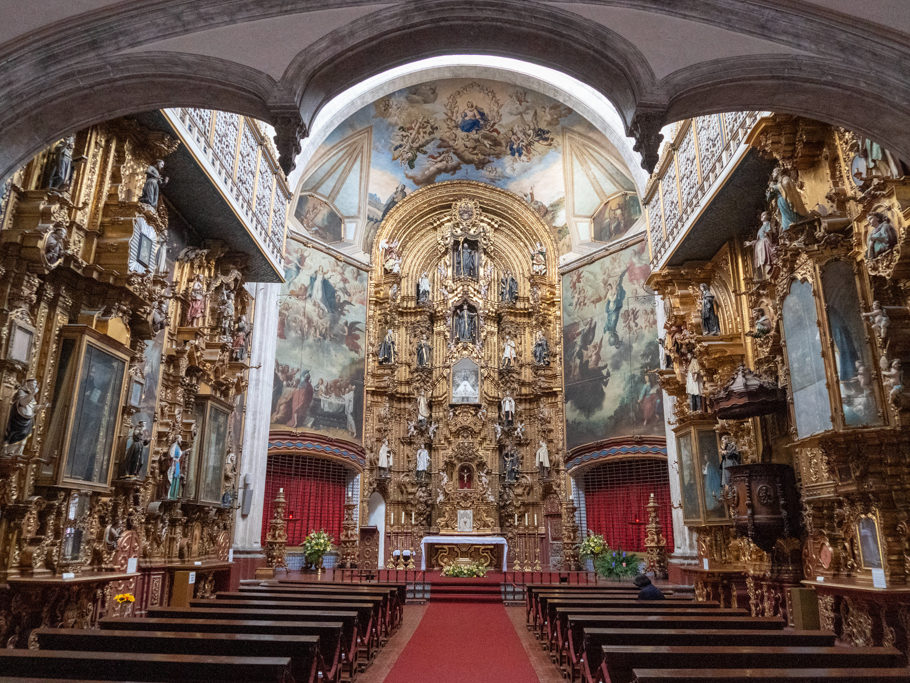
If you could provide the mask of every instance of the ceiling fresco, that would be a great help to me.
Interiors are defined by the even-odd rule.
[[[448,79],[418,84],[377,99],[340,123],[319,148],[304,173],[294,203],[291,229],[367,261],[378,226],[391,208],[410,192],[434,182],[465,179],[489,183],[522,196],[551,227],[565,262],[625,236],[642,215],[632,179],[615,149],[591,124],[567,106],[543,94],[495,80]]]

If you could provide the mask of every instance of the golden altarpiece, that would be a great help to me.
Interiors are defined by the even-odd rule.
[[[396,206],[381,226],[375,242],[370,282],[364,442],[368,457],[361,490],[361,519],[366,519],[368,500],[378,491],[387,503],[386,555],[392,564],[406,552],[428,568],[469,561],[521,570],[574,565],[575,523],[564,471],[564,443],[560,287],[556,246],[549,229],[520,197],[485,184],[461,181],[441,183],[416,191]]]
[[[5,429],[0,460],[0,578],[7,588],[0,595],[0,642],[9,647],[29,645],[31,630],[39,626],[90,626],[102,615],[140,613],[150,605],[167,604],[176,576],[195,572],[195,596],[211,595],[218,577],[227,577],[233,518],[253,302],[244,286],[245,254],[229,253],[221,242],[200,240],[186,217],[173,214],[160,190],[169,157],[180,144],[172,135],[123,119],[95,126],[56,143],[17,172],[6,188],[0,239],[0,410]],[[115,601],[116,594],[128,594],[133,600]]]
[[[909,401],[902,376],[910,350],[908,282],[910,275],[910,183],[901,164],[875,143],[843,130],[790,115],[757,116],[745,141],[770,170],[752,196],[739,201],[756,203],[755,224],[734,226],[737,237],[721,243],[711,259],[661,267],[649,282],[664,298],[668,315],[664,338],[665,364],[660,373],[663,387],[676,398],[675,426],[684,520],[697,534],[698,566],[688,570],[700,599],[719,599],[725,604],[748,604],[754,615],[813,613],[816,599],[821,624],[855,645],[889,644],[910,652],[910,433],[907,428]],[[652,230],[652,254],[663,248],[656,241]]]

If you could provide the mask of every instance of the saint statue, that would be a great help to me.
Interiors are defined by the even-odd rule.
[[[533,249],[531,249],[531,258],[532,272],[536,275],[545,275],[547,270],[546,259],[546,248],[538,241]]]
[[[507,425],[511,425],[513,423],[515,414],[515,402],[513,397],[508,393],[501,399],[501,410],[504,420]]]
[[[504,344],[504,348],[502,358],[502,367],[510,367],[514,365],[516,361],[516,345],[514,340],[507,334]]]
[[[729,434],[724,434],[721,440],[721,457],[722,485],[727,487],[730,483],[730,474],[727,468],[741,464],[741,454],[733,438]]]
[[[168,322],[168,301],[164,298],[162,298],[157,301],[153,310],[150,316],[150,326],[153,334],[157,334],[167,326]]]
[[[897,245],[897,233],[890,221],[885,214],[878,212],[874,212],[869,215],[868,220],[870,227],[867,239],[867,245],[866,258],[872,260],[890,252]]]
[[[44,253],[44,258],[48,265],[53,266],[60,262],[65,252],[67,233],[67,229],[62,225],[57,225],[47,236],[45,240]]]
[[[504,461],[505,479],[507,483],[513,483],[516,481],[518,472],[518,456],[514,449],[511,448],[504,453]]]
[[[426,479],[430,462],[429,453],[426,444],[421,444],[420,448],[417,450],[416,459],[416,463],[417,477],[418,481],[423,481]]]
[[[220,324],[222,337],[230,338],[232,334],[232,329],[234,324],[235,306],[235,296],[233,291],[225,287],[222,291],[219,307]]]
[[[791,224],[807,217],[809,213],[804,204],[796,183],[791,179],[787,170],[778,166],[773,170],[766,194],[768,200],[775,200],[780,217],[782,231],[788,230]]]
[[[246,348],[246,342],[249,331],[249,325],[245,315],[240,315],[234,329],[234,333],[232,341],[232,360],[239,362],[243,362],[246,358],[247,349]]]
[[[423,272],[418,281],[417,288],[417,302],[422,304],[429,302],[431,293],[431,288],[429,276],[427,272]]]
[[[476,278],[478,271],[478,259],[477,248],[475,244],[469,240],[461,240],[455,245],[453,254],[454,260],[454,273],[455,277],[465,277]]]
[[[150,442],[150,436],[145,428],[147,422],[140,420],[133,431],[126,449],[124,460],[124,472],[126,476],[135,477],[139,475],[143,466],[145,449]]]
[[[389,470],[393,464],[393,455],[388,442],[388,438],[384,438],[380,447],[378,454],[378,464],[380,475],[380,477],[387,477]]]
[[[75,136],[70,136],[56,143],[51,156],[50,171],[48,186],[49,189],[64,189],[68,188],[71,182],[73,169],[73,161],[72,157],[75,144]]]
[[[538,330],[536,334],[536,338],[533,350],[533,354],[536,364],[541,366],[550,365],[549,350],[548,343],[542,331]]]
[[[429,421],[431,414],[429,402],[424,391],[421,391],[417,398],[417,403],[418,423],[423,422],[424,424]]]
[[[690,400],[690,410],[698,412],[704,410],[703,383],[703,374],[697,359],[693,356],[688,367],[686,377],[686,391]]]
[[[36,398],[39,390],[38,380],[34,378],[29,378],[18,388],[13,398],[4,437],[4,453],[18,455],[22,453],[26,440],[32,431],[37,413],[46,406],[39,406]]]
[[[753,331],[746,332],[746,335],[758,339],[763,338],[772,332],[772,324],[770,319],[762,308],[753,309],[754,327]]]
[[[431,364],[432,348],[428,341],[426,333],[424,333],[417,345],[416,354],[416,358],[417,366],[423,368],[427,367]]]
[[[395,343],[393,329],[387,329],[387,333],[383,340],[380,343],[377,355],[378,355],[378,363],[381,365],[393,364],[395,360]]]
[[[196,327],[200,325],[205,311],[205,288],[202,275],[197,273],[190,288],[189,295],[189,300],[186,313],[186,325],[192,327]]]
[[[168,178],[162,176],[161,171],[164,167],[164,161],[159,159],[154,164],[147,167],[146,172],[146,180],[141,195],[139,199],[139,203],[143,203],[153,208],[157,208],[159,197],[160,187],[168,183]]]
[[[176,433],[169,449],[169,456],[170,464],[167,473],[167,479],[169,483],[169,488],[167,496],[168,500],[176,500],[180,492],[180,483],[181,467],[184,457],[189,454],[189,449],[185,450],[182,449],[182,437]]]
[[[455,339],[458,341],[467,341],[471,342],[475,341],[476,335],[476,319],[477,315],[465,302],[455,313],[454,325],[455,331]]]
[[[754,280],[763,281],[769,278],[773,269],[774,247],[772,240],[773,229],[770,212],[766,211],[761,214],[762,223],[757,233],[755,240],[747,241],[744,246],[753,248],[753,262]]]
[[[509,303],[513,304],[517,301],[518,291],[517,281],[511,272],[512,271],[507,271],[500,281],[500,300],[505,303]]]
[[[701,314],[703,333],[704,335],[715,336],[720,334],[720,330],[719,319],[716,312],[715,303],[715,297],[706,283],[700,284],[701,296]]]
[[[539,440],[539,447],[535,454],[535,464],[541,471],[543,476],[546,477],[550,467],[550,463],[548,447],[544,440]]]

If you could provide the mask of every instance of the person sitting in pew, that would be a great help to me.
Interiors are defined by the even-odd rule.
[[[664,600],[665,596],[657,586],[653,585],[649,577],[643,573],[634,578],[633,582],[635,586],[641,589],[638,595],[638,600]]]

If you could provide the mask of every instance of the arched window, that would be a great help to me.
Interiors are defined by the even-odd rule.
[[[831,408],[826,387],[825,368],[816,307],[811,284],[804,281],[794,281],[783,303],[782,317],[793,400],[796,426],[798,437],[803,438],[832,428]]]

